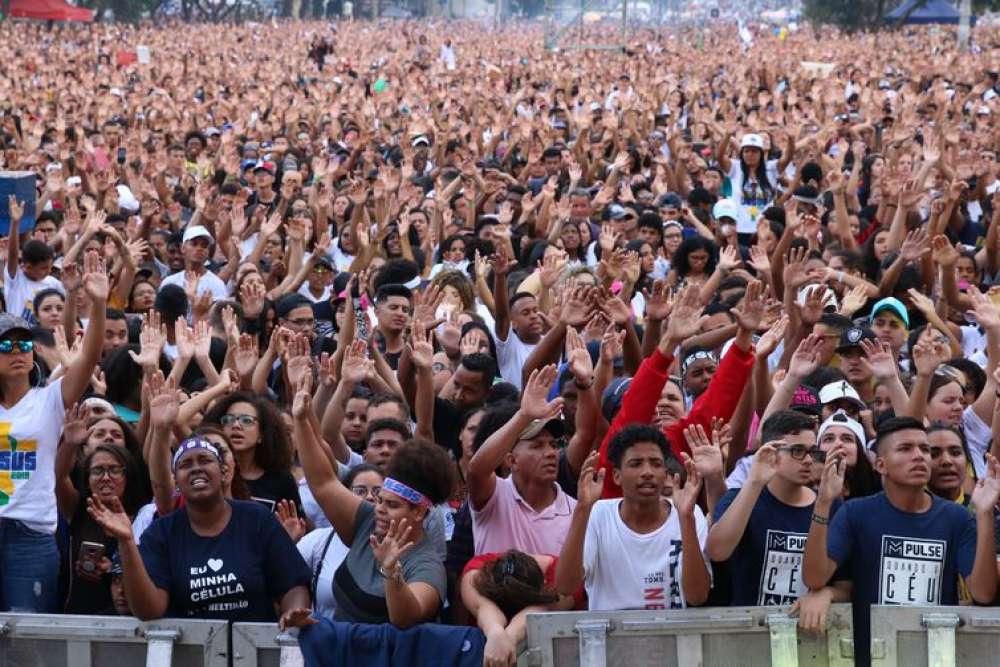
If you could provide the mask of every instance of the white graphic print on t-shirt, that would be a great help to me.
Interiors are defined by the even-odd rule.
[[[772,605],[776,606],[792,604],[802,595],[802,561],[807,534],[768,529],[766,537],[766,543],[760,582],[758,605]]]
[[[947,543],[942,540],[921,539],[883,535],[882,539],[878,604],[921,605],[939,605],[942,582],[942,574],[946,557]]]
[[[668,564],[669,574],[659,570],[648,573],[643,577],[643,596],[645,609],[683,609],[683,603],[680,590],[679,561],[682,550],[682,543],[678,540],[670,540],[670,548],[668,554]]]
[[[243,609],[249,607],[249,602],[245,597],[241,599],[236,597],[244,593],[244,588],[235,574],[230,571],[223,571],[224,563],[222,559],[209,558],[205,566],[190,568],[191,579],[189,580],[190,600],[195,603],[208,603],[204,610],[215,612]],[[208,602],[218,598],[231,598],[228,602]],[[198,611],[198,607],[192,607],[191,613]]]

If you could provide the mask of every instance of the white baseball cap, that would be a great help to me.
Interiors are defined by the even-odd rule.
[[[845,380],[841,380],[827,384],[820,389],[819,396],[821,404],[825,405],[837,400],[845,399],[853,402],[863,409],[868,406],[861,399],[858,393],[850,383]],[[864,442],[863,436],[860,441]]]
[[[184,233],[181,241],[185,243],[199,237],[204,237],[208,238],[210,242],[214,242],[214,239],[208,229],[200,225],[196,225],[187,228]]]
[[[718,200],[714,205],[712,211],[712,215],[714,219],[730,218],[734,221],[738,219],[739,208],[735,201],[727,198]]]
[[[741,140],[740,149],[748,148],[749,147],[764,150],[764,141],[761,135],[757,134],[744,134]]]
[[[863,426],[857,421],[848,416],[843,410],[838,410],[821,424],[817,437],[817,443],[821,442],[826,431],[835,426],[840,426],[848,429],[856,437],[859,448],[863,448],[867,442]]]

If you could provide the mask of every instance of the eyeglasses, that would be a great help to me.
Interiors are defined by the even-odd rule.
[[[377,499],[380,495],[381,487],[377,486],[372,487],[368,487],[361,485],[356,486],[352,486],[351,490],[353,494],[359,497],[365,497],[370,494]]]
[[[228,414],[221,416],[220,423],[224,426],[231,426],[237,423],[242,427],[249,427],[258,423],[258,418],[254,416],[245,414],[233,415]]]
[[[30,340],[21,340],[17,341],[7,340],[0,340],[0,354],[28,353],[33,351],[34,342]]]
[[[124,476],[125,470],[123,466],[117,465],[104,467],[92,467],[89,471],[89,477],[96,480],[102,478],[106,475],[112,479],[120,479]]]
[[[775,450],[781,452],[781,451],[788,452],[794,460],[803,460],[807,454],[811,456],[815,462],[825,462],[825,453],[817,447],[808,447],[804,445],[788,445],[778,447]]]

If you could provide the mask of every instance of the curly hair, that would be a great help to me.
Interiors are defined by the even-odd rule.
[[[446,451],[441,447],[429,441],[420,439],[411,439],[399,447],[388,462],[385,475],[403,483],[425,495],[433,504],[439,504],[448,499],[454,486],[455,474],[455,464]]]
[[[235,392],[219,399],[204,417],[203,424],[221,425],[221,419],[232,405],[239,402],[247,403],[253,406],[258,416],[258,429],[261,438],[254,451],[254,462],[267,472],[286,472],[291,469],[292,459],[292,451],[286,428],[279,412],[273,403],[258,395],[248,392]]]
[[[430,288],[437,287],[442,290],[446,286],[452,286],[458,293],[462,303],[462,310],[473,310],[476,304],[472,284],[468,277],[460,271],[452,270],[445,270],[438,273],[431,281]]]
[[[491,562],[484,565],[474,583],[474,588],[482,595],[496,604],[507,618],[511,618],[526,607],[534,605],[547,605],[558,601],[560,595],[545,586],[544,573],[533,556],[516,550],[509,550]]]

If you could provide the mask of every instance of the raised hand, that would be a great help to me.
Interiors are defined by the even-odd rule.
[[[551,419],[556,417],[563,408],[563,398],[559,398],[549,401],[548,396],[556,380],[558,373],[555,365],[549,365],[533,370],[523,390],[520,409],[525,415],[533,420],[538,419]]]
[[[844,297],[841,303],[840,312],[843,316],[851,317],[867,303],[868,299],[867,292],[863,284],[859,284],[851,289]]]
[[[367,357],[367,344],[363,341],[357,340],[352,343],[344,357],[342,367],[342,379],[347,382],[353,385],[359,384],[365,381],[374,370],[374,361]]]
[[[310,341],[307,335],[301,334],[293,337],[289,342],[284,363],[288,379],[291,386],[298,386],[305,375],[311,375],[312,369],[312,358],[310,354]]]
[[[763,283],[758,280],[751,280],[747,285],[744,298],[739,306],[730,309],[740,327],[746,331],[755,332],[759,327],[765,315],[765,302],[763,296]]]
[[[133,538],[132,523],[118,498],[113,498],[110,505],[104,505],[97,496],[92,496],[87,499],[87,510],[91,517],[103,530],[105,534],[116,539],[120,542],[126,542]]]
[[[568,365],[578,386],[589,386],[592,381],[594,372],[593,363],[582,336],[573,328],[568,328],[566,334],[565,351]]]
[[[681,516],[692,516],[702,487],[702,477],[691,458],[686,453],[682,453],[683,464],[685,469],[686,477],[682,485],[680,474],[673,475],[673,485],[672,500]]]
[[[370,545],[376,561],[386,573],[394,569],[400,558],[414,546],[414,542],[410,540],[412,532],[412,524],[404,517],[398,521],[392,520],[384,537],[380,541],[373,533],[370,537]]]
[[[140,351],[139,355],[129,349],[129,355],[136,364],[144,368],[152,368],[158,365],[160,354],[167,340],[166,327],[160,323],[160,314],[155,311],[151,311],[143,316],[143,321],[140,333]]]
[[[937,235],[932,240],[932,259],[938,265],[943,267],[954,266],[960,257],[959,251],[953,246],[948,238],[944,235]]]
[[[194,323],[192,341],[194,348],[194,355],[196,359],[205,360],[209,359],[209,354],[212,340],[211,331],[208,322],[203,319]]]
[[[865,355],[861,361],[877,380],[891,378],[897,375],[897,364],[889,344],[883,341],[872,341],[862,339],[859,343]]]
[[[828,504],[841,497],[843,492],[846,467],[846,458],[841,456],[833,457],[828,458],[823,470],[817,491],[818,491],[818,499]]]
[[[263,310],[266,291],[263,284],[255,282],[246,281],[241,285],[240,292],[240,300],[243,307],[244,316],[248,321],[259,317]]]
[[[900,255],[905,262],[912,263],[917,261],[931,250],[927,244],[927,233],[924,227],[908,232],[900,249]]]
[[[821,350],[823,342],[822,337],[816,334],[811,334],[800,342],[791,358],[788,370],[788,374],[800,380],[806,377],[815,371],[819,366]]]
[[[590,288],[583,286],[575,286],[564,290],[564,298],[562,306],[560,310],[560,320],[569,327],[574,327],[582,325],[587,321],[592,309],[592,301],[590,297]]]
[[[762,444],[754,454],[749,475],[749,481],[762,486],[768,484],[777,472],[778,468],[777,457],[778,456],[777,447],[785,443],[779,441]]]
[[[1000,465],[992,454],[986,453],[987,474],[977,482],[972,494],[972,503],[977,512],[988,514],[992,518],[997,502],[1000,497]]]
[[[10,229],[15,230],[23,217],[24,207],[18,200],[15,195],[12,194],[8,196],[8,205],[11,222]]]
[[[684,430],[684,437],[691,451],[691,457],[694,467],[703,478],[721,477],[724,469],[724,460],[723,453],[717,443],[709,438],[701,424],[687,426]]]
[[[755,351],[757,357],[761,359],[765,359],[771,355],[784,337],[789,321],[787,314],[782,314],[758,340]]]
[[[411,336],[409,343],[412,361],[417,368],[424,369],[429,369],[432,367],[434,350],[430,335],[427,329],[420,320],[414,320]]]
[[[84,259],[84,274],[82,279],[84,291],[90,298],[92,303],[106,304],[110,290],[109,285],[109,281],[105,264],[98,256],[92,253],[88,253]]]
[[[606,468],[597,469],[599,458],[599,452],[593,451],[586,458],[582,468],[578,483],[577,503],[585,507],[592,507],[597,501],[601,499],[606,472]]]
[[[258,346],[257,337],[247,334],[243,334],[239,336],[234,359],[236,370],[241,378],[247,378],[251,377],[259,359]]]
[[[148,379],[150,421],[153,426],[161,429],[168,430],[173,428],[177,421],[179,410],[179,403],[176,391],[176,386],[173,378],[169,381],[165,380],[162,372],[157,370]]]
[[[934,373],[938,366],[946,361],[949,357],[949,349],[942,343],[938,340],[926,340],[916,344],[912,351],[912,361],[918,375],[928,376]]]
[[[667,354],[672,354],[674,347],[684,340],[693,336],[699,332],[704,322],[702,315],[704,308],[699,295],[700,290],[698,285],[688,285],[676,298],[667,328],[660,340],[661,351]],[[665,345],[668,349],[663,349]]]
[[[88,438],[88,431],[87,424],[90,417],[90,409],[86,406],[77,404],[65,412],[63,432],[63,441],[66,446],[76,448],[84,444]]]
[[[298,542],[306,533],[306,524],[304,520],[298,516],[296,506],[293,501],[286,499],[282,499],[276,504],[275,513],[279,521],[289,536],[294,542]]]
[[[995,330],[1000,327],[1000,313],[992,300],[975,286],[970,286],[967,293],[971,300],[975,317],[978,324],[986,330]]]
[[[658,280],[654,282],[652,291],[643,289],[643,293],[645,300],[645,315],[647,319],[661,322],[669,317],[673,307],[674,299],[665,280]]]

